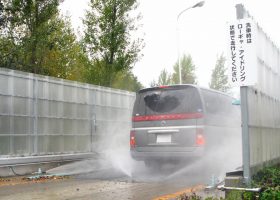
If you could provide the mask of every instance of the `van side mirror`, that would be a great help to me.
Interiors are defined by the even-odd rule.
[[[240,99],[235,99],[232,101],[232,105],[240,105],[241,104]]]

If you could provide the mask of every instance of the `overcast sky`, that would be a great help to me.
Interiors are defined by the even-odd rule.
[[[244,4],[246,8],[267,34],[268,34],[278,47],[280,46],[280,23],[279,25],[280,14],[279,10],[280,6],[280,0],[205,0],[204,7],[191,9],[182,14],[177,24],[177,15],[183,10],[200,1],[198,0],[139,0],[139,6],[138,10],[143,16],[141,22],[142,26],[139,31],[139,35],[143,36],[146,45],[142,52],[144,56],[135,66],[133,71],[143,85],[148,87],[152,80],[157,80],[160,73],[164,68],[171,73],[178,56],[178,46],[181,55],[189,53],[192,57],[197,69],[196,74],[198,78],[198,84],[207,88],[211,77],[211,73],[218,56],[223,53],[226,55],[226,50],[227,22],[231,22],[236,19],[235,12],[235,5],[240,2]],[[71,16],[73,27],[76,29],[82,26],[81,19],[84,15],[84,10],[87,9],[88,0],[65,0],[61,7],[63,12]],[[180,44],[178,45],[178,39]]]

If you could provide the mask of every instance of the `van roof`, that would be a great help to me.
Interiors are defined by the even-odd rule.
[[[191,87],[200,88],[196,85],[190,84],[178,84],[174,85],[168,85],[158,86],[154,87],[146,88],[139,90],[139,93],[150,91],[159,89],[163,89],[167,88],[172,89],[178,89],[182,88]]]
[[[153,87],[147,88],[142,89],[138,91],[138,93],[142,93],[144,92],[156,90],[161,89],[168,88],[173,89],[177,89],[189,87],[194,87],[194,88],[207,90],[212,92],[221,94],[229,97],[235,99],[234,97],[226,93],[216,90],[209,88],[203,87],[193,84],[176,84],[172,85],[166,85]]]

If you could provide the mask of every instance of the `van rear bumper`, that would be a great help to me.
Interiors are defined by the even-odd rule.
[[[190,151],[178,151],[174,152],[170,151],[166,152],[158,152],[140,151],[135,150],[137,149],[132,149],[130,150],[131,156],[134,160],[142,161],[147,160],[165,160],[169,159],[176,160],[184,160],[192,158],[197,158],[202,157],[205,153],[204,148],[202,147],[197,147]]]

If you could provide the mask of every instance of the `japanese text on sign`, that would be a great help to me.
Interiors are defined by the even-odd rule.
[[[257,77],[256,76],[256,60],[257,60],[254,37],[253,31],[254,25],[255,25],[253,21],[249,19],[239,20],[237,22],[230,24],[229,29],[229,58],[228,57],[229,62],[230,82],[234,85],[242,86],[245,85],[255,85]]]

